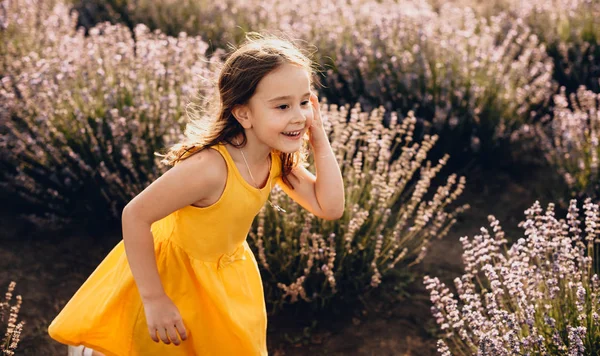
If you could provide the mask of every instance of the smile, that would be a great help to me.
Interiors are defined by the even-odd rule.
[[[297,131],[283,132],[282,133],[282,134],[287,136],[294,137],[299,136],[301,132],[301,130]]]
[[[296,141],[300,139],[302,136],[302,132],[303,134],[304,130],[297,130],[299,131],[294,131],[282,132],[281,134],[287,139]]]

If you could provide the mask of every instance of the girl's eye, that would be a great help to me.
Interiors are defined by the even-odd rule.
[[[278,109],[284,110],[288,108],[289,106],[286,104],[282,105],[277,106]],[[302,105],[308,105],[309,103],[309,101],[305,101],[300,104]]]

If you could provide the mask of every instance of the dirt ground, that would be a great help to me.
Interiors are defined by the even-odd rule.
[[[548,201],[548,170],[523,166],[510,173],[502,171],[483,174],[473,173],[468,177],[467,188],[460,201],[470,203],[471,208],[452,229],[447,237],[435,241],[428,255],[421,265],[414,269],[419,275],[407,288],[408,296],[389,294],[372,297],[364,308],[358,308],[336,318],[321,320],[310,334],[302,339],[303,326],[290,317],[274,317],[269,320],[269,353],[275,355],[435,355],[436,325],[429,311],[430,302],[422,284],[422,276],[428,273],[449,283],[462,272],[460,237],[475,235],[481,226],[487,226],[487,214],[493,214],[499,219],[509,239],[514,239],[522,232],[516,226],[523,218],[523,213],[537,198],[544,206]],[[120,231],[115,231],[99,238],[91,239],[82,228],[74,228],[57,236],[48,236],[17,219],[6,209],[0,216],[0,293],[4,294],[10,280],[18,282],[14,294],[21,294],[24,302],[18,318],[26,323],[16,355],[66,355],[66,347],[50,339],[47,334],[47,325],[120,238]]]

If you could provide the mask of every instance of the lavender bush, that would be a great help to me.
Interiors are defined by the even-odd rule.
[[[24,64],[20,60],[31,51],[42,55],[46,47],[55,47],[55,42],[63,36],[67,35],[72,31],[69,25],[77,18],[77,14],[67,15],[68,7],[60,1],[52,0],[2,0],[0,4],[0,76],[19,73]]]
[[[210,40],[210,46],[207,50],[209,53],[219,48],[226,48],[229,43],[239,43],[243,41],[245,32],[252,28],[257,28],[265,24],[265,18],[269,10],[268,5],[251,8],[245,1],[226,0],[220,1],[194,0],[166,1],[154,1],[140,0],[132,1],[110,0],[68,0],[67,2],[79,12],[78,24],[87,28],[93,28],[96,24],[107,21],[124,23],[132,29],[138,24],[143,23],[151,29],[157,29],[169,36],[176,36],[181,32],[185,32],[189,35],[194,36],[199,35]]]
[[[5,295],[5,300],[0,303],[0,323],[3,325],[1,330],[5,329],[6,331],[2,333],[4,335],[0,344],[0,351],[2,356],[10,356],[15,355],[15,351],[18,345],[25,321],[20,321],[17,325],[18,314],[20,310],[22,302],[22,297],[19,295],[16,296],[16,304],[11,307],[10,303],[16,283],[12,280],[9,285],[7,293]]]
[[[554,212],[554,204],[550,203],[545,213],[538,202],[525,212],[526,220],[519,225],[525,230],[524,236],[508,249],[500,223],[491,215],[489,219],[493,234],[484,228],[472,239],[465,237],[461,238],[465,271],[463,276],[454,280],[457,292],[456,297],[438,278],[426,276],[424,280],[431,297],[433,314],[443,334],[438,343],[438,351],[443,355],[597,355],[600,351],[600,329],[599,308],[600,282],[597,274],[593,273],[593,258],[600,231],[600,214],[598,205],[587,199],[584,205],[584,214],[580,220],[576,200],[571,201],[566,219],[556,219]]]
[[[577,91],[567,96],[565,88],[561,87],[561,93],[554,96],[555,107],[552,120],[547,127],[536,125],[536,131],[542,144],[547,161],[554,166],[570,188],[574,195],[591,197],[595,199],[600,198],[600,170],[599,166],[600,146],[600,94],[594,93],[582,86]]]
[[[295,203],[277,186],[271,194],[273,202],[283,207],[288,213],[281,213],[268,206],[263,207],[249,235],[258,252],[258,261],[263,270],[267,299],[275,310],[286,303],[307,302],[318,308],[327,307],[338,294],[346,298],[359,295],[380,285],[384,277],[420,262],[425,255],[433,238],[442,238],[456,221],[454,217],[469,206],[450,207],[464,189],[465,178],[452,173],[444,185],[434,188],[432,181],[448,161],[447,155],[436,164],[426,161],[427,155],[437,140],[437,136],[426,136],[420,145],[412,140],[416,119],[412,113],[398,122],[396,114],[392,112],[389,127],[382,125],[384,112],[382,107],[369,113],[361,112],[359,106],[352,109],[330,105],[321,109],[333,149],[341,168],[346,190],[346,212],[340,220],[328,221],[318,219]],[[396,149],[402,152],[398,158],[391,155]]]
[[[343,58],[329,74],[329,87],[336,88],[335,82],[348,83],[344,97],[383,104],[392,109],[415,110],[418,117],[425,117],[444,140],[440,148],[445,152],[461,152],[460,157],[465,157],[464,150],[472,152],[482,151],[486,155],[491,154],[510,137],[511,133],[536,115],[535,111],[546,104],[555,87],[551,80],[552,64],[536,36],[521,22],[507,23],[504,14],[488,20],[477,18],[473,12],[444,5],[440,15],[418,13],[413,16],[389,16],[351,32],[352,36],[336,48],[336,58]],[[364,33],[373,34],[363,38]]]
[[[66,7],[59,4],[35,32],[30,32],[37,20],[21,7],[7,7],[18,12],[8,14],[11,23],[13,43],[29,43],[34,35],[46,32],[51,39],[42,47],[30,47],[26,55],[5,64],[7,70],[0,80],[0,187],[16,194],[38,210],[27,218],[38,224],[57,227],[74,220],[102,225],[106,220],[117,221],[125,204],[166,170],[158,164],[160,158],[154,156],[154,152],[178,140],[183,130],[185,105],[197,94],[202,92],[202,79],[211,77],[213,63],[203,56],[208,45],[199,38],[182,35],[174,39],[157,32],[152,33],[143,25],[136,26],[134,40],[129,29],[121,25],[99,24],[85,37],[81,29],[74,30],[75,17],[70,16]]]
[[[140,0],[121,7],[125,13],[121,16],[136,22],[144,22],[173,33],[180,31],[205,36],[217,48],[227,42],[237,43],[242,37],[244,30],[259,30],[282,31],[318,47],[316,58],[324,69],[326,87],[321,92],[332,103],[342,104],[360,102],[366,112],[383,104],[387,110],[397,110],[405,115],[412,110],[419,117],[431,122],[443,139],[437,146],[443,151],[462,152],[496,150],[496,146],[515,129],[535,115],[536,110],[545,105],[557,86],[551,81],[552,62],[538,39],[522,21],[510,21],[506,13],[488,20],[477,17],[473,11],[445,5],[438,15],[427,3],[410,0],[398,1],[392,0],[374,1],[356,0],[314,1],[310,2],[270,0],[235,2],[185,1],[181,2]]]
[[[561,86],[565,86],[569,94],[577,90],[579,86],[583,85],[597,93],[600,92],[600,5],[599,1],[583,0],[565,0],[557,1],[558,5],[550,3],[538,4],[539,0],[537,0],[531,14],[528,18],[528,22],[535,32],[540,34],[541,40],[547,43],[549,55],[555,60],[555,78]],[[555,26],[547,26],[548,23],[555,23]]]
[[[546,46],[549,55],[553,58],[555,65],[554,77],[560,85],[566,87],[567,94],[574,92],[581,84],[596,92],[600,92],[600,44],[600,5],[599,1],[583,0],[532,0],[528,1],[512,0],[504,0],[487,2],[470,0],[450,0],[455,6],[471,8],[481,16],[490,17],[502,12],[508,13],[512,20],[520,19],[527,24]],[[430,0],[434,8],[439,9],[442,3],[446,4],[449,0]]]

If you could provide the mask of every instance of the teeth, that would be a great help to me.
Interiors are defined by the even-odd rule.
[[[301,131],[296,131],[294,132],[283,132],[284,135],[293,136],[297,136],[300,132]]]

